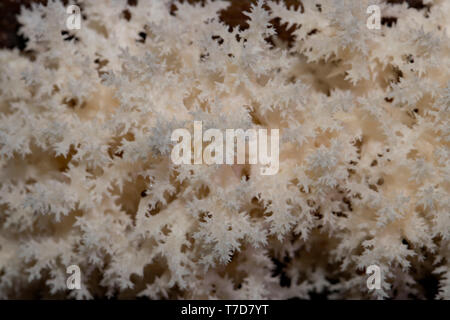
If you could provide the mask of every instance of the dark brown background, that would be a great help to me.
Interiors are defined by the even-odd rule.
[[[46,3],[48,0],[0,0],[0,48],[18,48],[22,50],[24,49],[26,40],[22,37],[17,35],[19,24],[16,19],[16,15],[20,13],[20,7],[23,5],[29,7],[31,3]],[[246,28],[246,16],[241,13],[244,11],[248,11],[250,4],[256,2],[256,0],[229,0],[232,4],[229,8],[221,13],[221,19],[230,26],[234,27],[238,25],[242,28]],[[422,2],[422,0],[389,0],[387,1],[393,3],[408,2],[413,8],[421,9],[425,7]],[[279,26],[278,21],[274,21],[275,27],[279,35],[284,39],[288,40],[290,36],[290,32]],[[299,6],[301,2],[300,0],[283,0],[289,5]],[[383,22],[388,23],[392,23],[392,18],[388,18]],[[135,4],[137,0],[127,0],[131,5]],[[189,2],[202,2],[205,0],[186,0]],[[153,1],[151,0],[140,0],[143,1]]]

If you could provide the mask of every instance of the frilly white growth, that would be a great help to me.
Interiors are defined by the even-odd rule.
[[[19,18],[27,41],[27,56],[16,51],[0,50],[0,298],[47,296],[85,298],[112,296],[116,297],[253,299],[266,298],[310,297],[312,293],[327,294],[329,298],[423,298],[429,295],[423,279],[438,279],[435,298],[450,298],[450,122],[450,1],[444,0],[427,1],[428,9],[419,10],[377,1],[306,1],[298,8],[288,8],[281,2],[258,2],[247,14],[249,29],[233,30],[219,21],[219,13],[230,3],[215,1],[202,5],[176,4],[177,11],[171,13],[171,1],[140,1],[132,7],[125,0],[80,1],[83,15],[81,30],[65,30],[66,8],[57,1],[23,10]],[[204,128],[280,128],[280,170],[275,176],[261,176],[256,165],[204,165],[174,166],[170,160],[172,130],[191,126],[194,120],[203,121]],[[366,27],[368,4],[379,4],[383,17],[396,17],[396,23],[374,31]],[[69,291],[66,286],[66,266],[77,264],[82,270],[82,289]],[[293,42],[289,46],[279,38],[272,24],[274,17],[295,28]],[[382,271],[382,289],[369,291],[365,271],[369,265],[379,265]]]

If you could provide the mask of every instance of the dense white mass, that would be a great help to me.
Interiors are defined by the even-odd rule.
[[[422,280],[435,277],[440,286],[434,297],[450,299],[450,120],[450,0],[426,0],[427,7],[417,10],[405,4],[388,4],[383,1],[358,1],[308,0],[296,9],[280,2],[260,1],[247,12],[248,29],[230,28],[218,18],[229,2],[207,0],[205,6],[175,3],[176,10],[171,9],[172,0],[142,1],[130,6],[126,0],[79,1],[83,17],[80,30],[66,30],[67,9],[57,0],[21,11],[21,32],[28,40],[26,51],[0,50],[0,298],[39,296],[66,298],[116,297],[253,299],[307,297],[324,293],[330,298],[424,298],[428,294]],[[202,121],[204,129],[251,128],[280,129],[279,169],[276,175],[260,175],[260,165],[192,164],[175,165],[170,161],[171,133],[179,127],[192,131],[193,121]],[[379,5],[382,17],[394,17],[396,22],[390,26],[384,23],[379,30],[366,28],[367,5]],[[381,267],[381,290],[368,290],[365,269],[372,264]],[[67,266],[78,265],[82,273],[80,290],[67,290]],[[292,43],[285,43],[273,26],[275,19],[294,29]]]

